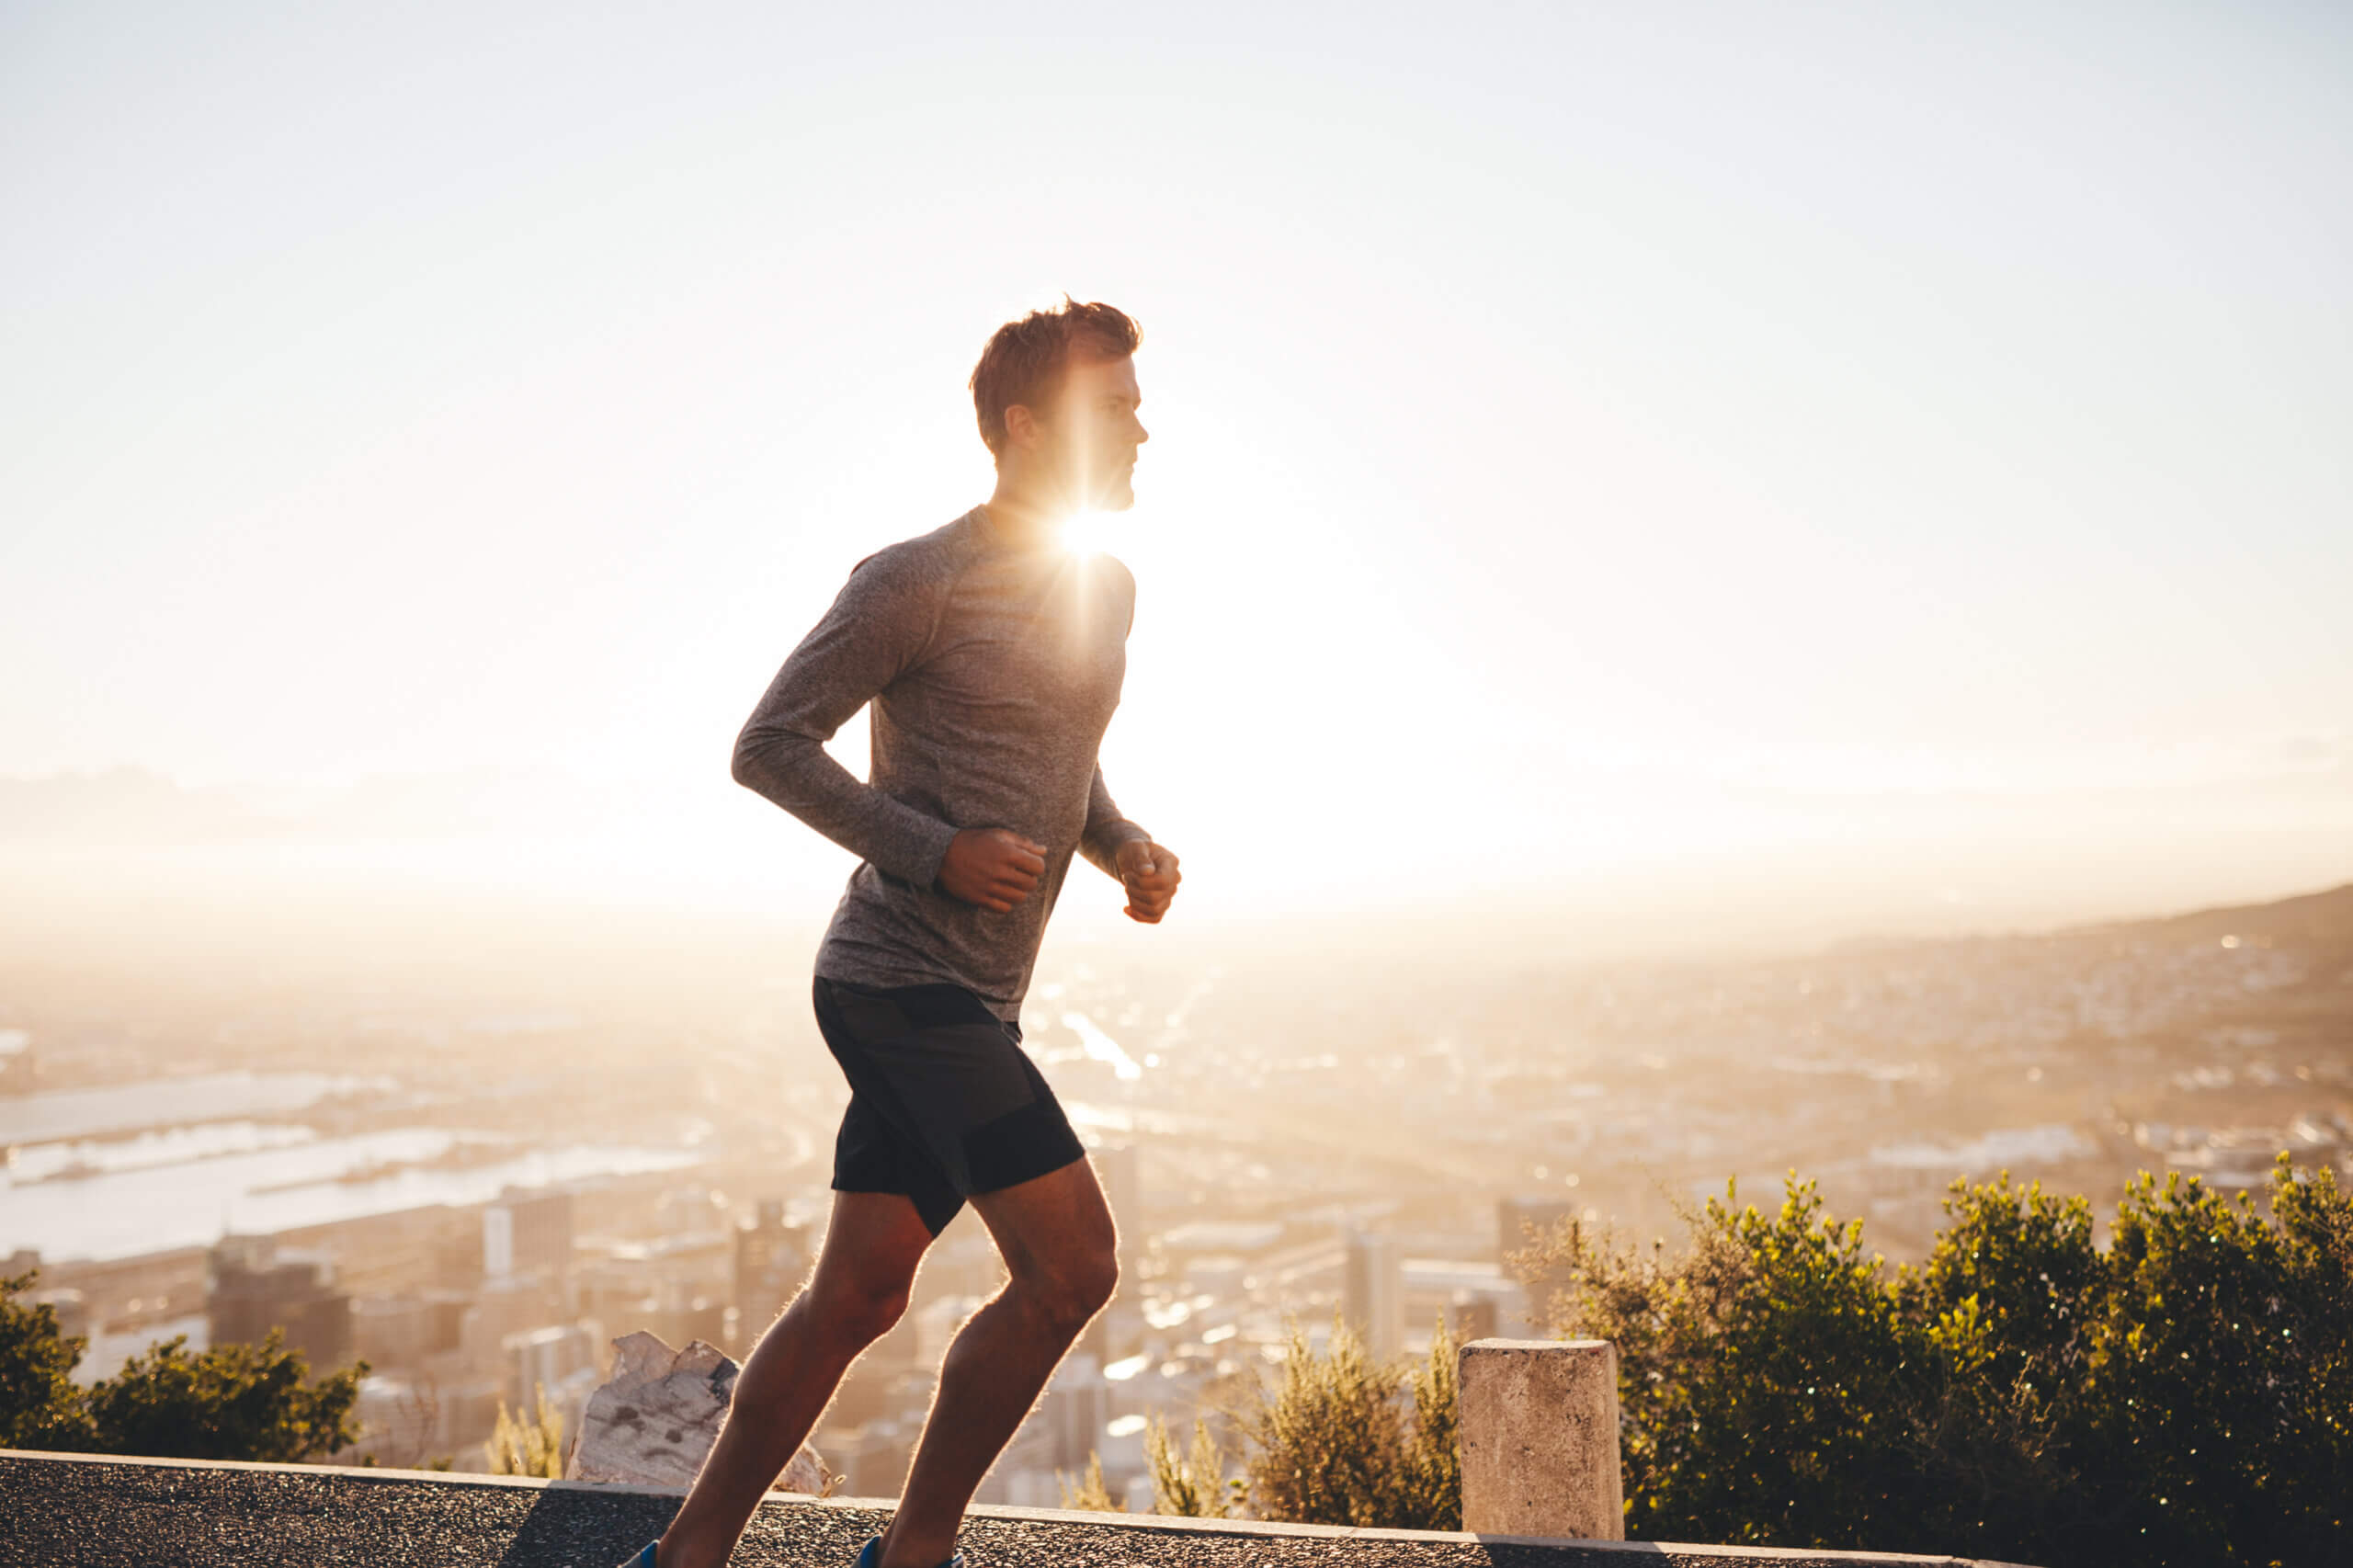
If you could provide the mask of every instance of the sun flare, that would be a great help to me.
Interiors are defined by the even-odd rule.
[[[1060,537],[1064,549],[1075,555],[1089,556],[1101,553],[1108,548],[1114,538],[1120,514],[1089,510],[1076,514],[1063,525]]]

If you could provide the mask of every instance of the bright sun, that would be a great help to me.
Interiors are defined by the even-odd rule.
[[[1063,525],[1061,536],[1064,548],[1074,554],[1090,555],[1100,553],[1111,544],[1120,514],[1086,510],[1074,516]]]

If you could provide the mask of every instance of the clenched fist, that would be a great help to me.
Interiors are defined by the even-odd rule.
[[[961,829],[951,842],[934,883],[939,892],[995,913],[1006,913],[1030,896],[1045,870],[1045,847],[1007,828]]]
[[[1132,839],[1123,843],[1116,853],[1115,863],[1130,900],[1123,913],[1140,923],[1156,924],[1163,918],[1182,880],[1176,855],[1161,845],[1142,839]]]

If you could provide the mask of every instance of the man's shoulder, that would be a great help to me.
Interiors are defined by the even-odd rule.
[[[1098,593],[1108,596],[1113,602],[1125,604],[1132,613],[1138,587],[1132,572],[1122,561],[1106,552],[1097,552],[1088,558],[1087,566]]]
[[[935,529],[885,546],[860,559],[852,570],[852,575],[885,581],[906,587],[944,586],[964,567],[975,546],[970,513]]]

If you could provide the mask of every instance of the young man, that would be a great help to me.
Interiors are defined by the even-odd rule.
[[[826,615],[788,658],[736,742],[733,776],[860,857],[816,958],[815,1008],[821,1030],[854,1091],[837,1139],[832,1217],[813,1277],[755,1348],[735,1387],[731,1415],[674,1523],[637,1561],[642,1568],[720,1568],[761,1496],[805,1439],[854,1358],[900,1318],[922,1253],[967,1200],[975,1206],[1004,1257],[1010,1282],[956,1335],[892,1526],[861,1551],[858,1568],[928,1568],[959,1562],[954,1538],[971,1496],[1076,1335],[1114,1290],[1114,1222],[1064,1112],[1019,1044],[1018,1013],[1044,928],[1074,852],[1123,882],[1131,918],[1158,924],[1181,881],[1176,858],[1118,812],[1095,759],[1120,691],[1134,582],[1119,562],[1061,549],[1059,528],[1081,509],[1126,509],[1143,428],[1132,358],[1140,333],[1116,308],[1071,301],[999,328],[971,377],[978,420],[998,473],[989,502],[937,530],[861,561]],[[871,783],[862,783],[828,756],[822,744],[871,701]]]

